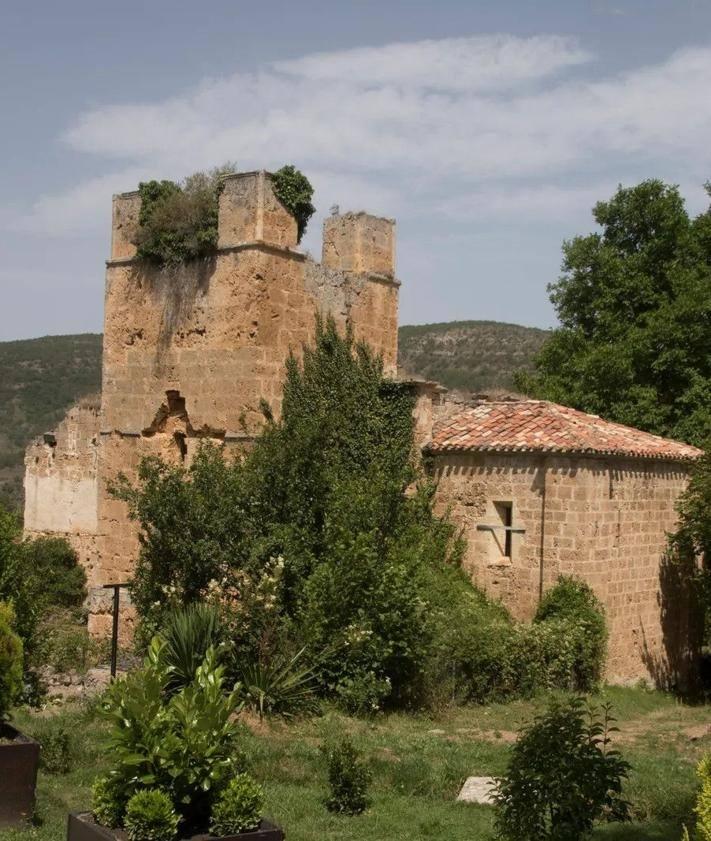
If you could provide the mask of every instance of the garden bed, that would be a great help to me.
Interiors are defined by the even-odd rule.
[[[97,824],[90,812],[78,812],[69,814],[67,829],[67,841],[127,841],[128,837],[125,831],[118,829],[112,829]],[[263,819],[258,829],[228,836],[221,836],[221,841],[283,841],[284,833],[274,824],[267,819]],[[196,834],[181,836],[180,841],[216,841],[216,837],[204,832]]]
[[[34,810],[35,794],[40,748],[39,744],[9,725],[0,725],[0,827],[12,826],[31,818]]]

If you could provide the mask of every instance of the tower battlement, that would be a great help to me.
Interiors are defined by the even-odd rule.
[[[262,245],[292,251],[299,256],[297,221],[278,199],[273,190],[272,174],[264,170],[225,175],[219,199],[218,220],[218,251]],[[322,264],[325,268],[355,274],[372,274],[391,279],[395,277],[395,221],[362,212],[330,215],[323,223]],[[133,260],[136,256],[135,241],[139,223],[141,197],[137,190],[113,196],[112,230],[110,262]]]

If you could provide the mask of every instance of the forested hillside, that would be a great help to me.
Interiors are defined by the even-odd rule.
[[[25,446],[35,436],[54,427],[67,409],[80,397],[99,391],[101,375],[101,334],[83,334],[79,335],[57,336],[0,343],[0,496],[11,499],[16,505],[21,498],[23,454]]]
[[[549,334],[547,330],[491,321],[463,321],[400,327],[399,332],[399,364],[402,371],[437,381],[450,388],[476,392],[493,389],[513,389],[513,373],[518,370],[531,370],[533,357]]]

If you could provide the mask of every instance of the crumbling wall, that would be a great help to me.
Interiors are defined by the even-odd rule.
[[[97,481],[99,414],[98,405],[86,404],[72,407],[54,432],[39,437],[28,446],[25,459],[25,529],[31,533],[47,533],[70,534],[95,533],[97,524]]]
[[[463,527],[468,544],[464,565],[475,582],[496,598],[500,598],[517,618],[529,621],[535,612],[540,594],[553,585],[560,574],[578,575],[590,584],[605,606],[610,633],[607,675],[614,683],[646,678],[662,684],[683,679],[680,657],[685,636],[678,626],[689,605],[671,593],[665,574],[667,535],[676,525],[676,500],[688,482],[688,468],[682,464],[652,460],[515,453],[475,453],[438,455],[435,461],[435,475],[438,481],[437,505],[440,512],[450,509],[452,520]],[[513,525],[526,531],[512,536],[510,557],[505,557],[502,530],[480,530],[481,525],[501,526],[500,504],[512,503]]]
[[[73,547],[86,571],[90,587],[95,581],[95,574],[98,567],[97,544],[98,461],[99,455],[99,398],[85,400],[70,409],[65,418],[52,433],[47,433],[34,440],[27,448],[25,458],[25,501],[24,518],[25,534],[30,537],[55,536],[66,538]]]

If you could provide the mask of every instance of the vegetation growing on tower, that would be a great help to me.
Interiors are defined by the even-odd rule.
[[[296,219],[298,232],[297,241],[301,242],[309,221],[315,210],[312,202],[313,188],[307,177],[292,165],[286,165],[273,174],[273,187],[275,195]]]
[[[168,180],[142,182],[138,185],[141,202],[138,230],[134,241],[140,258],[162,266],[179,264],[191,260],[207,257],[215,253],[218,242],[218,207],[225,176],[236,173],[237,169],[234,163],[230,162],[206,172],[197,172],[187,177],[180,183]],[[315,211],[312,203],[313,189],[308,179],[292,165],[286,165],[272,175],[275,195],[296,220],[298,229],[298,242],[302,238],[309,220]]]

